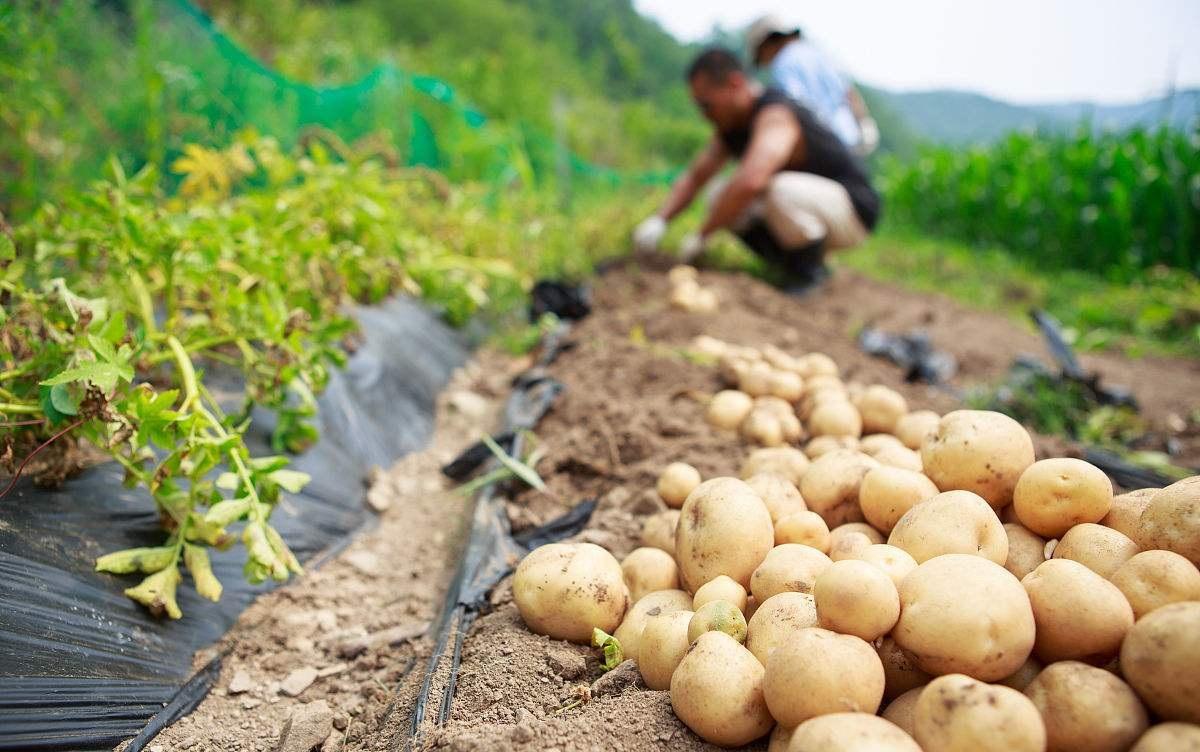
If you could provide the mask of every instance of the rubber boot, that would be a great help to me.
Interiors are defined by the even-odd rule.
[[[802,297],[819,288],[831,275],[824,261],[824,239],[820,240],[798,249],[786,250],[781,247],[764,222],[756,221],[737,235],[755,253],[784,274],[779,287],[789,294]]]

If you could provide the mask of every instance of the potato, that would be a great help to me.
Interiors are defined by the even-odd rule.
[[[690,646],[687,633],[693,611],[678,610],[658,614],[647,618],[639,641],[637,665],[644,682],[651,690],[666,690],[670,688],[671,676]]]
[[[805,453],[811,461],[835,449],[845,449],[855,451],[859,448],[859,440],[850,436],[822,436],[811,439],[805,446]]]
[[[747,589],[726,575],[720,575],[697,589],[693,598],[692,609],[696,611],[709,602],[721,600],[731,603],[744,613],[747,603]]]
[[[752,595],[747,597],[745,609],[743,609],[743,613],[747,620],[748,623],[758,609],[759,603]]]
[[[723,632],[705,632],[694,644],[680,662],[671,678],[670,693],[672,708],[681,721],[705,741],[725,747],[734,747],[747,744],[767,734],[774,723],[765,703],[763,690],[764,668],[742,645]]]
[[[700,334],[693,338],[690,344],[690,349],[698,353],[714,358],[719,358],[725,354],[729,348],[728,344],[720,340],[707,335]]]
[[[904,415],[899,418],[894,429],[894,434],[908,449],[919,450],[925,438],[936,434],[941,416],[937,413],[929,410],[918,410]]]
[[[872,456],[883,465],[918,472],[923,470],[922,460],[919,453],[902,446],[883,447]]]
[[[702,481],[699,471],[687,463],[679,462],[672,462],[664,468],[657,481],[656,488],[658,494],[669,508],[681,508],[685,499]]]
[[[787,370],[777,369],[772,372],[769,381],[769,394],[791,402],[796,402],[801,398],[804,388],[804,382],[798,374]]]
[[[1186,601],[1200,601],[1200,570],[1184,557],[1169,551],[1153,550],[1136,554],[1121,565],[1108,579],[1123,593],[1130,604],[1136,620],[1153,610],[1170,603]]]
[[[932,674],[964,673],[984,681],[996,681],[1012,674],[1028,657],[1034,645],[1035,623],[1028,596],[1018,581],[1001,566],[982,557],[965,554],[948,554],[931,559],[919,565],[900,585],[901,615],[891,635],[898,645],[911,654],[920,668]]]
[[[769,512],[757,494],[744,482],[735,478],[719,477],[701,483],[688,497],[684,504],[676,534],[676,560],[679,565],[682,585],[690,592],[719,575],[727,575],[745,587],[749,585],[750,578],[774,545],[774,532]]]
[[[772,344],[766,344],[761,349],[762,358],[774,368],[795,373],[798,366],[797,358],[794,357],[787,352]]]
[[[918,503],[932,498],[940,492],[932,481],[919,472],[885,465],[871,469],[864,477],[859,489],[859,504],[865,518],[874,528],[889,534],[899,519],[910,509]]]
[[[785,442],[799,442],[803,437],[803,428],[791,404],[781,398],[768,395],[755,399],[755,410],[764,409],[772,413],[779,421]]]
[[[1200,475],[1181,480],[1155,493],[1141,515],[1137,534],[1133,539],[1144,549],[1158,549],[1171,551],[1187,558],[1200,568]]]
[[[1061,661],[1048,666],[1025,688],[1024,693],[1035,705],[1045,725],[1047,740],[1047,752],[1075,752],[1079,750],[1093,750],[1097,752],[1124,752],[1141,736],[1148,726],[1147,713],[1131,688],[1110,672],[1074,661]]]
[[[781,446],[785,443],[783,422],[770,409],[758,407],[751,411],[741,425],[740,432],[742,438],[751,443],[767,447],[776,447]]]
[[[1022,692],[1036,677],[1044,668],[1043,664],[1031,655],[1019,669],[1009,676],[995,683],[1004,685]]]
[[[872,545],[858,552],[855,558],[875,566],[888,575],[898,589],[902,580],[919,565],[913,557],[903,550],[891,545],[881,543]]]
[[[629,599],[620,564],[608,551],[596,545],[587,543],[571,544],[556,543],[541,546],[529,553],[518,565],[512,583],[513,597],[523,621],[531,631],[554,638],[590,645],[593,628],[598,628],[611,633],[622,621]]]
[[[1113,493],[1111,483],[1103,471],[1091,464],[1074,458],[1053,458],[1035,462],[1022,474],[1016,486],[1013,499],[1014,509],[1021,524],[1033,532],[1048,538],[1059,538],[1073,526],[1087,522],[1096,523],[1106,515],[1112,503]]]
[[[685,285],[690,282],[698,284],[699,276],[697,269],[693,266],[680,264],[673,267],[668,271],[667,276],[669,281],[673,287],[677,287]]]
[[[615,631],[610,630],[621,644],[625,658],[637,660],[642,631],[648,619],[659,614],[682,610],[691,611],[691,597],[683,590],[663,590],[649,593],[631,605],[627,611],[624,618]]]
[[[750,453],[740,469],[739,474],[742,479],[749,479],[761,473],[773,473],[782,476],[794,485],[798,487],[810,464],[804,453],[793,447],[757,448]]]
[[[687,636],[689,643],[696,641],[701,634],[710,631],[719,631],[728,634],[740,643],[745,643],[747,632],[747,622],[741,611],[733,604],[727,601],[717,600],[708,603],[699,608],[694,614],[689,623]]]
[[[835,539],[831,531],[829,556],[832,561],[837,561],[853,559],[857,559],[872,545],[872,539],[862,532],[855,530],[840,535]]]
[[[847,401],[835,400],[818,403],[808,416],[807,427],[812,436],[843,436],[858,437],[862,431],[862,420],[856,408]]]
[[[832,528],[847,522],[856,522],[864,519],[858,503],[858,494],[863,477],[872,469],[879,466],[878,462],[864,454],[847,450],[835,450],[825,454],[811,464],[800,481],[799,489],[809,509],[821,515],[828,525]]]
[[[807,510],[805,503],[798,490],[792,482],[782,475],[772,472],[757,473],[745,482],[760,496],[769,511],[773,523],[789,515]]]
[[[866,713],[849,713],[837,712],[810,719],[796,728],[792,734],[788,752],[922,752],[917,743],[895,724],[885,719]]]
[[[771,651],[781,645],[790,643],[801,629],[818,626],[818,618],[814,597],[807,593],[783,592],[763,601],[749,621],[746,646],[764,666]]]
[[[751,361],[731,346],[719,357],[717,366],[718,374],[723,383],[730,386],[737,386],[740,374],[749,367]]]
[[[842,538],[848,536],[853,533],[859,533],[868,538],[870,544],[877,544],[884,543],[885,537],[877,530],[867,523],[863,522],[848,522],[832,528],[830,534],[831,546],[837,546]]]
[[[814,584],[813,593],[817,607],[820,626],[839,633],[853,635],[870,642],[888,633],[898,620],[900,612],[899,596],[891,577],[880,568],[864,561],[850,559],[833,563],[818,575]]]
[[[837,377],[839,371],[835,362],[828,356],[822,353],[814,352],[797,358],[801,376],[808,378],[816,376],[826,376]]]
[[[629,590],[631,602],[635,603],[643,596],[653,591],[677,589],[679,585],[677,565],[671,555],[660,549],[652,547],[640,547],[631,552],[621,563],[621,567],[625,583]]]
[[[794,592],[811,593],[817,576],[832,564],[830,558],[816,549],[798,544],[785,544],[771,549],[750,579],[750,589],[756,599],[761,603],[777,593],[790,591]]]
[[[1189,724],[1172,722],[1158,724],[1149,728],[1131,749],[1130,752],[1200,752],[1200,726]]]
[[[904,448],[902,443],[895,436],[885,433],[873,433],[860,438],[858,450],[873,457],[878,452],[888,448]]]
[[[869,644],[859,638],[819,628],[805,628],[796,633],[791,641],[778,646],[768,654],[763,685],[764,695],[772,716],[782,725],[795,726],[815,716],[844,711],[876,712],[882,699],[885,679],[882,665],[877,654]]]
[[[753,397],[743,392],[735,390],[725,390],[716,393],[709,402],[706,412],[706,419],[709,424],[720,429],[730,431],[736,431],[754,407]]]
[[[1040,565],[1022,580],[1033,609],[1037,632],[1034,653],[1045,663],[1062,660],[1104,661],[1116,655],[1126,634],[1134,622],[1133,612],[1127,600],[1117,587],[1083,565],[1067,559],[1052,559]]]
[[[776,546],[788,543],[803,544],[817,549],[827,554],[830,546],[830,532],[824,520],[816,512],[804,511],[788,515],[777,521],[775,525],[775,542]]]
[[[1200,602],[1191,601],[1165,605],[1149,613],[1137,622],[1129,632],[1120,650],[1120,667],[1124,677],[1150,709],[1164,720],[1179,721],[1200,725],[1200,651]]]
[[[908,412],[907,402],[903,396],[890,388],[880,385],[867,386],[855,405],[861,414],[863,430],[868,433],[893,433],[900,418]]]
[[[881,717],[893,723],[911,737],[915,732],[915,708],[923,687],[918,687],[909,690],[892,700],[881,714]]]
[[[1112,505],[1100,524],[1104,525],[1120,532],[1136,542],[1138,537],[1138,528],[1140,517],[1152,497],[1160,489],[1156,488],[1145,488],[1114,496]]]
[[[994,511],[982,497],[970,491],[957,490],[943,492],[910,508],[898,521],[889,535],[888,543],[904,550],[920,563],[944,554],[956,553],[978,555],[1003,566],[1008,556],[1008,539],[1003,526]]]
[[[1045,553],[1047,541],[1018,523],[1010,523],[1003,524],[1008,542],[1008,556],[1004,564],[1005,568],[1018,578],[1022,578],[1046,560]]]
[[[957,410],[947,414],[940,419],[936,433],[923,442],[920,450],[924,472],[942,491],[965,490],[975,492],[998,510],[1012,502],[1014,488],[1022,473],[1033,463],[1035,458],[1032,440],[1027,431],[1011,417],[993,411]]]
[[[1032,702],[1018,691],[999,685],[989,685],[960,674],[950,674],[933,680],[922,691],[917,701],[913,716],[915,739],[924,752],[1040,752],[1045,749],[1046,731],[1042,720]]]
[[[1081,523],[1069,529],[1054,548],[1053,558],[1069,559],[1080,563],[1107,579],[1126,561],[1138,552],[1137,544],[1120,532],[1095,523]]]
[[[774,369],[768,364],[764,362],[754,362],[739,373],[738,386],[739,390],[753,397],[760,397],[770,393],[771,379]]]
[[[918,667],[913,657],[901,648],[892,637],[888,636],[881,639],[876,649],[884,668],[885,676],[885,700],[893,699],[911,690],[922,687],[931,680],[932,676]]]
[[[642,545],[661,549],[674,556],[675,549],[675,533],[680,517],[680,510],[669,510],[650,515],[643,523],[641,538]]]
[[[794,729],[786,727],[776,724],[770,735],[767,748],[767,752],[787,752]]]

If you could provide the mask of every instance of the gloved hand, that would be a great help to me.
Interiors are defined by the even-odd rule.
[[[642,253],[647,253],[656,250],[667,229],[667,223],[661,216],[655,215],[644,220],[634,229],[632,238],[635,251]]]
[[[699,232],[693,232],[684,237],[681,243],[679,257],[681,263],[690,264],[706,250],[707,241]]]
[[[880,133],[876,121],[872,118],[868,116],[859,122],[860,134],[860,140],[855,150],[860,156],[866,156],[874,152],[878,148],[880,137]]]

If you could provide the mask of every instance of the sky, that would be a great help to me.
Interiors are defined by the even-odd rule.
[[[763,13],[773,12],[798,25],[833,56],[847,73],[865,83],[895,90],[950,88],[970,90],[1019,103],[1078,101],[1124,103],[1164,94],[1172,77],[1179,88],[1200,86],[1200,0],[844,0],[772,2],[767,0],[634,0],[635,7],[684,41],[702,40],[716,23],[730,29],[743,27]]]

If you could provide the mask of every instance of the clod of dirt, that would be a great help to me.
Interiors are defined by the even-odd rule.
[[[333,712],[323,699],[296,707],[282,727],[277,752],[310,752],[324,743],[333,731]]]
[[[318,670],[311,667],[304,667],[293,671],[280,683],[280,691],[288,696],[295,697],[304,692],[307,688],[311,686],[318,676]]]
[[[640,683],[640,674],[636,663],[632,658],[624,661],[612,670],[604,674],[593,683],[591,689],[591,696],[595,698],[620,694],[626,690]]]
[[[232,695],[241,694],[249,691],[254,688],[254,683],[248,673],[243,670],[239,670],[234,675],[229,682],[226,691]]]
[[[562,678],[569,680],[580,679],[587,671],[587,665],[584,656],[565,647],[552,647],[547,650],[547,661],[551,669]]]

